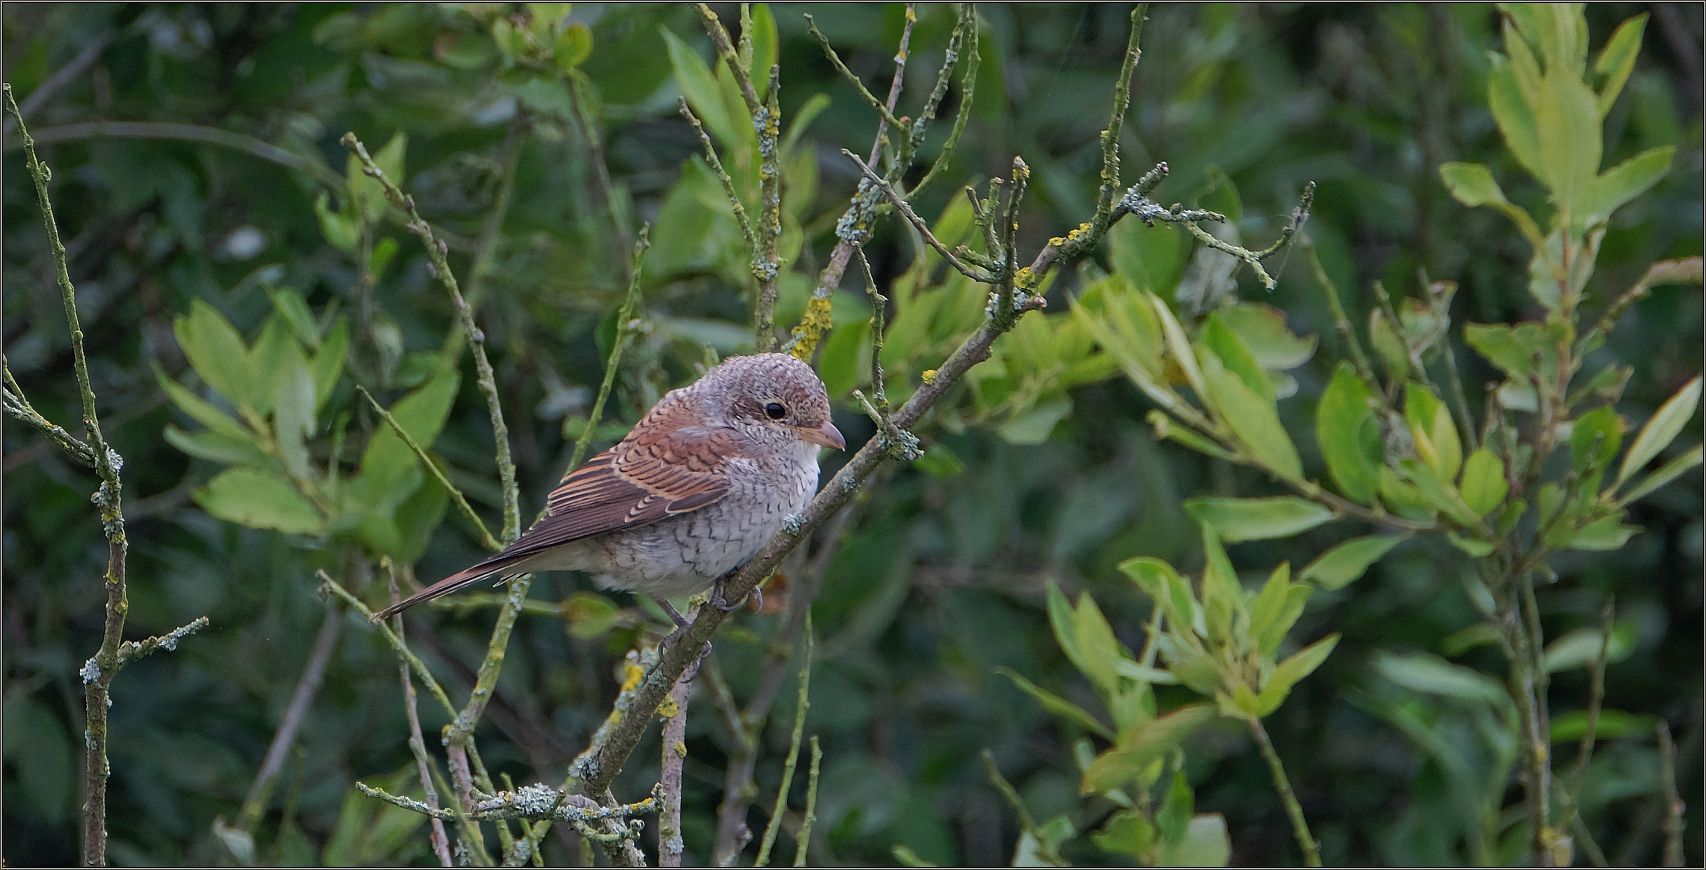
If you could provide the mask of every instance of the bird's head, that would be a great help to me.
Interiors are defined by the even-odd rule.
[[[782,352],[731,357],[706,374],[701,382],[702,392],[711,406],[710,411],[725,423],[759,440],[773,442],[786,437],[812,444],[840,449],[846,448],[844,438],[831,421],[830,408],[824,384],[808,364]]]

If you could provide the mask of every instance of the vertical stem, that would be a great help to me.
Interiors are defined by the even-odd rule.
[[[106,595],[102,642],[95,656],[81,670],[85,691],[85,745],[83,827],[83,864],[103,867],[107,863],[106,790],[110,767],[107,751],[111,683],[122,664],[119,653],[128,606],[126,578],[127,540],[121,506],[122,486],[119,471],[123,460],[107,445],[101,431],[83,345],[74,287],[69,276],[67,258],[47,190],[52,171],[40,161],[9,84],[3,84],[5,107],[15,121],[25,152],[27,169],[33,181],[69,329],[75,375],[81,399],[82,417],[100,484],[94,496],[108,545],[108,558],[104,579]]]
[[[665,719],[661,734],[660,797],[661,803],[658,824],[658,862],[660,867],[680,867],[685,846],[681,831],[682,775],[686,755],[685,734],[688,706],[691,696],[692,680],[679,679],[658,711]]]
[[[1679,797],[1675,773],[1676,755],[1667,723],[1661,720],[1656,726],[1661,765],[1660,777],[1665,810],[1663,826],[1664,836],[1663,864],[1667,867],[1682,867],[1684,858],[1682,842],[1684,802]]]
[[[1308,866],[1313,867],[1322,866],[1317,843],[1311,834],[1299,803],[1279,758],[1264,727],[1258,718],[1249,718],[1247,722],[1260,751],[1270,770],[1276,789],[1285,808],[1296,838]]]
[[[341,633],[344,613],[341,608],[330,607],[314,640],[309,655],[278,728],[263,758],[263,762],[249,791],[238,817],[241,829],[252,833],[263,812],[276,780],[317,693]]]

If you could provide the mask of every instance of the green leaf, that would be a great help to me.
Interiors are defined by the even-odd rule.
[[[1156,813],[1156,824],[1163,839],[1169,841],[1177,839],[1184,835],[1194,810],[1194,794],[1182,770],[1175,772],[1164,794],[1159,808]]]
[[[1378,652],[1373,666],[1382,678],[1400,687],[1419,692],[1486,704],[1500,710],[1510,708],[1512,702],[1499,681],[1473,669],[1453,664],[1430,654],[1422,653],[1395,654]]]
[[[711,69],[693,48],[667,29],[659,27],[664,39],[675,81],[692,110],[700,119],[708,130],[724,148],[736,147],[743,141],[724,108],[720,86]]]
[[[1641,47],[1642,36],[1649,15],[1643,12],[1623,22],[1604,45],[1593,66],[1594,72],[1604,79],[1597,98],[1598,111],[1602,119],[1608,114],[1632,72]]]
[[[1081,784],[1081,793],[1086,795],[1103,793],[1123,786],[1138,778],[1150,763],[1161,758],[1197,729],[1216,717],[1213,706],[1206,704],[1192,704],[1155,718],[1123,735],[1118,745],[1098,756],[1084,772]]]
[[[257,447],[252,436],[232,437],[222,432],[211,430],[202,430],[187,432],[171,424],[167,424],[163,429],[163,437],[167,442],[188,455],[228,465],[243,465],[258,468],[275,468],[273,461]]]
[[[1523,168],[1536,178],[1544,178],[1536,117],[1510,58],[1494,53],[1489,58],[1491,64],[1488,76],[1488,104],[1496,124],[1512,154]]]
[[[277,314],[281,317],[293,336],[302,344],[310,348],[317,347],[320,341],[319,330],[314,321],[313,317],[300,293],[290,287],[274,288],[269,286],[265,288]]]
[[[1480,447],[1472,453],[1464,464],[1459,490],[1464,502],[1477,518],[1484,516],[1502,503],[1509,491],[1503,461],[1487,447]]]
[[[224,470],[195,492],[196,500],[207,512],[220,519],[256,528],[270,529],[290,534],[318,534],[324,531],[325,521],[313,505],[289,483],[276,475],[259,469],[239,467]]]
[[[1476,558],[1484,557],[1492,553],[1495,548],[1493,543],[1484,540],[1464,537],[1455,533],[1447,532],[1447,538],[1450,543],[1461,551],[1470,556]]]
[[[1030,696],[1047,711],[1110,741],[1114,740],[1114,733],[1093,715],[1081,707],[1062,697],[1039,687],[1012,669],[998,666],[994,671],[1007,677],[1021,690]]]
[[[1299,580],[1312,582],[1325,589],[1334,590],[1343,588],[1363,576],[1369,567],[1405,540],[1407,536],[1372,535],[1348,540],[1331,548],[1305,567],[1299,574]]]
[[[1312,590],[1308,585],[1289,582],[1289,565],[1283,562],[1271,575],[1250,607],[1250,634],[1258,653],[1265,658],[1271,657],[1279,647],[1285,636],[1301,615]]]
[[[1234,459],[1233,455],[1205,436],[1169,417],[1166,412],[1153,408],[1145,418],[1151,425],[1157,439],[1174,441],[1194,451],[1211,457],[1229,461]]]
[[[1639,527],[1622,525],[1622,511],[1618,513],[1598,519],[1572,534],[1560,545],[1566,549],[1593,551],[1611,551],[1619,549],[1635,534],[1643,530]]]
[[[1456,479],[1462,464],[1462,447],[1457,430],[1446,407],[1430,389],[1413,382],[1406,385],[1405,416],[1410,428],[1418,458],[1432,470],[1441,482],[1448,482]]]
[[[1619,488],[1635,472],[1639,470],[1660,453],[1677,437],[1692,418],[1700,404],[1702,387],[1701,377],[1697,375],[1661,406],[1637,435],[1620,465],[1617,480]]]
[[[1166,304],[1159,296],[1149,294],[1145,296],[1151,306],[1161,327],[1164,342],[1169,355],[1185,375],[1188,382],[1199,397],[1208,402],[1209,392],[1201,367],[1183,329]]]
[[[1076,662],[1084,673],[1098,687],[1105,697],[1112,697],[1118,690],[1118,680],[1114,668],[1114,661],[1128,656],[1114,635],[1110,625],[1088,592],[1080,594],[1074,616],[1075,632],[1081,660]]]
[[[265,403],[256,399],[257,392],[263,388],[248,366],[248,350],[241,336],[223,315],[200,298],[192,300],[190,312],[174,319],[174,332],[179,344],[191,366],[211,388],[241,407],[245,406],[253,410]]]
[[[1631,503],[1658,489],[1688,471],[1702,463],[1703,453],[1702,444],[1697,446],[1671,460],[1632,487],[1630,491],[1619,500],[1623,503]]]
[[[1340,362],[1321,398],[1316,413],[1316,430],[1319,447],[1333,479],[1342,493],[1358,503],[1369,504],[1375,497],[1383,454],[1378,422],[1370,409],[1372,395],[1369,387],[1348,363]]]
[[[1191,820],[1183,837],[1165,846],[1154,866],[1197,867],[1225,867],[1230,859],[1231,851],[1229,835],[1224,817],[1218,813],[1196,815]]]
[[[315,421],[314,409],[317,405],[313,376],[299,349],[292,342],[284,354],[284,361],[274,380],[273,412],[275,437],[284,466],[292,476],[300,479],[309,477],[309,459],[305,441],[313,432]]]
[[[155,369],[156,378],[170,400],[189,416],[211,431],[232,439],[253,440],[254,434],[243,425],[221,410],[170,378],[156,364]]]
[[[1518,228],[1531,245],[1538,248],[1544,245],[1543,237],[1532,216],[1525,210],[1508,200],[1487,166],[1479,164],[1456,162],[1448,162],[1440,167],[1440,175],[1448,190],[1457,201],[1468,207],[1491,206],[1507,216]]]
[[[1190,237],[1165,223],[1150,228],[1137,221],[1122,221],[1109,228],[1106,238],[1110,266],[1113,274],[1130,282],[1134,287],[1170,300],[1176,290],[1192,248]]]
[[[1138,557],[1121,563],[1118,568],[1134,581],[1144,593],[1157,603],[1172,626],[1188,631],[1193,627],[1201,628],[1196,604],[1189,585],[1170,564],[1162,560],[1150,557]],[[1051,616],[1053,602],[1051,597]]]
[[[581,65],[591,54],[593,47],[593,39],[591,31],[583,22],[572,22],[558,33],[553,44],[553,59],[560,72],[569,73]]]
[[[1101,830],[1091,835],[1092,842],[1103,851],[1125,855],[1139,862],[1144,861],[1153,845],[1156,834],[1155,827],[1140,813],[1134,810],[1122,810],[1112,815]]]
[[[321,342],[310,364],[315,391],[314,414],[318,415],[324,408],[339,380],[345,364],[348,350],[350,330],[348,318],[339,316]]]
[[[1625,429],[1623,421],[1611,406],[1601,406],[1578,417],[1572,425],[1570,439],[1573,467],[1578,475],[1589,476],[1594,475],[1608,467],[1617,454]]]
[[[1207,395],[1217,415],[1259,465],[1279,477],[1295,480],[1302,478],[1301,463],[1291,439],[1280,422],[1273,403],[1264,400],[1234,375],[1214,361],[1201,374],[1207,384]]]
[[[778,55],[778,37],[775,19],[769,5],[760,3],[751,6],[751,34],[752,52],[750,60],[749,75],[761,101],[767,99],[769,71],[776,64]]]
[[[1265,402],[1272,403],[1275,399],[1273,384],[1253,354],[1238,335],[1221,321],[1217,313],[1211,313],[1205,320],[1200,333],[1203,344],[1218,357],[1225,368],[1236,375],[1253,392]]]
[[[1284,313],[1279,309],[1265,304],[1242,303],[1216,310],[1216,318],[1236,334],[1263,368],[1274,371],[1296,368],[1312,358],[1317,346],[1317,339],[1313,335],[1301,337],[1293,333],[1286,327]]]
[[[1294,686],[1320,666],[1336,646],[1341,636],[1335,633],[1316,642],[1278,663],[1262,690],[1258,700],[1258,716],[1267,716],[1277,709]]]
[[[1595,729],[1596,739],[1604,740],[1631,737],[1647,737],[1652,735],[1657,718],[1651,715],[1631,713],[1614,709],[1601,709]],[[1550,741],[1576,743],[1587,733],[1587,712],[1580,709],[1553,716],[1550,721]]]
[[[1047,585],[1047,608],[1050,622],[1057,644],[1076,666],[1082,657],[1077,639],[1076,619],[1071,605],[1054,582],[1050,580]]]
[[[1298,497],[1283,496],[1262,498],[1222,498],[1206,497],[1190,499],[1185,504],[1186,510],[1201,522],[1214,528],[1223,540],[1233,542],[1288,537],[1316,527],[1332,520],[1335,516],[1331,510]]]
[[[1663,146],[1651,149],[1628,159],[1593,179],[1583,196],[1580,206],[1580,221],[1585,224],[1610,216],[1614,211],[1649,189],[1668,173],[1675,151],[1674,146]]]
[[[1217,536],[1210,527],[1201,529],[1205,560],[1202,582],[1202,602],[1208,618],[1209,636],[1213,638],[1238,639],[1240,634],[1236,617],[1241,615],[1247,618],[1244,592],[1235,570]]]
[[[1567,633],[1546,646],[1543,661],[1546,673],[1555,673],[1589,666],[1599,657],[1604,637],[1603,632],[1597,627],[1580,628]],[[1608,664],[1625,660],[1634,650],[1636,638],[1635,626],[1632,622],[1620,621],[1613,626],[1609,643],[1606,647]]]
[[[1409,369],[1408,347],[1398,332],[1397,325],[1390,322],[1380,308],[1370,310],[1368,327],[1370,342],[1387,372],[1389,380],[1395,382],[1402,380],[1408,375]]]
[[[1574,73],[1552,66],[1542,79],[1540,99],[1533,107],[1537,132],[1542,181],[1550,188],[1554,205],[1571,219],[1571,226],[1583,226],[1589,221],[1589,190],[1596,178],[1602,155],[1601,127],[1596,94]]]

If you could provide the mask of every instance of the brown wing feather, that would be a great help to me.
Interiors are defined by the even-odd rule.
[[[732,430],[700,426],[690,397],[680,390],[667,394],[622,442],[596,455],[568,475],[548,497],[545,515],[508,547],[477,564],[444,579],[375,615],[381,619],[421,602],[444,595],[493,576],[538,553],[569,542],[620,529],[643,526],[669,516],[701,509],[721,499],[729,489],[726,458],[740,449],[740,436]]]

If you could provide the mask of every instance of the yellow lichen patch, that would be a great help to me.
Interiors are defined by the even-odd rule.
[[[659,704],[657,711],[657,715],[662,718],[667,719],[675,717],[680,711],[678,704],[672,698],[665,698],[663,702]]]
[[[677,741],[672,748],[675,753],[684,760],[687,756],[687,748],[683,741]]]
[[[637,687],[644,676],[644,669],[634,662],[629,662],[624,666],[623,677],[620,692],[627,693]]]
[[[1026,290],[1032,290],[1039,282],[1038,276],[1028,267],[1021,267],[1015,274],[1015,285],[1020,288]]]
[[[794,357],[803,361],[810,359],[822,337],[830,331],[832,325],[830,300],[826,297],[814,295],[808,302],[799,324],[792,330],[795,341],[790,353]]]
[[[938,374],[938,370],[934,369],[928,369],[922,372],[921,377],[922,382],[928,385],[934,383]]]

